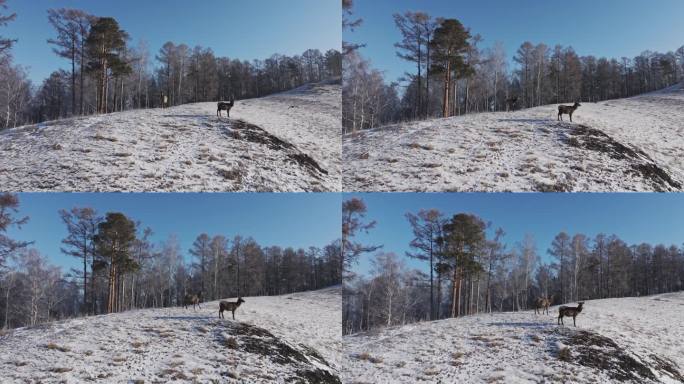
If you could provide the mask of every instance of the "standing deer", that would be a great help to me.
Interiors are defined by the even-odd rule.
[[[218,102],[217,105],[217,116],[221,118],[221,111],[225,109],[227,113],[227,117],[230,117],[230,110],[234,105],[234,98],[232,95],[230,99],[228,102]]]
[[[561,306],[559,308],[558,325],[563,324],[564,326],[563,319],[564,316],[573,317],[573,325],[576,327],[575,319],[580,312],[582,311],[584,302],[578,302],[579,305],[576,307]]]
[[[241,304],[245,302],[241,297],[238,297],[238,300],[235,302],[222,301],[218,304],[220,304],[219,313],[219,318],[225,318],[223,314],[224,311],[230,311],[232,312],[233,320],[235,320],[235,315],[234,317],[235,312]]]
[[[196,310],[195,305],[201,309],[200,303],[202,294],[200,291],[199,293],[195,295],[187,294],[185,295],[184,300],[184,308],[187,309],[187,306],[191,304],[193,305],[193,310]]]
[[[562,115],[564,114],[568,114],[570,118],[570,122],[572,122],[572,116],[574,112],[581,104],[575,101],[574,105],[570,106],[564,105],[560,105],[558,108],[558,119],[556,120],[563,121]]]
[[[545,310],[547,315],[549,314],[548,309],[551,303],[551,299],[547,297],[538,297],[536,301],[535,310],[535,314],[539,314],[539,309],[541,309],[541,314],[543,314]]]

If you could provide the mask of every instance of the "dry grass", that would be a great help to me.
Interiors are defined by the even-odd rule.
[[[359,155],[359,159],[364,160],[370,159],[369,158],[369,154],[367,151],[366,153],[362,153],[364,154]]]
[[[116,138],[103,136],[99,133],[92,137],[96,140],[101,140],[113,142],[117,142],[119,140]]]
[[[148,343],[137,341],[133,341],[132,343],[131,341],[131,346],[135,348],[139,348],[143,346],[146,346]]]
[[[123,356],[116,356],[112,358],[112,361],[117,363],[124,362],[128,359],[127,358]]]
[[[426,168],[437,168],[442,166],[442,164],[436,163],[425,163],[421,164],[421,167]]]
[[[562,361],[568,362],[572,361],[572,354],[569,348],[568,347],[564,347],[560,349],[559,349],[557,358]]]
[[[356,357],[360,360],[368,361],[375,364],[382,363],[384,359],[377,357],[371,356],[369,353],[365,352],[362,353],[357,355]]]
[[[234,337],[230,337],[225,340],[225,345],[229,348],[233,349],[237,349],[238,348],[238,344],[236,339]]]
[[[62,352],[69,352],[70,350],[70,348],[64,346],[60,346],[54,343],[50,343],[46,345],[46,348],[50,350],[58,350]]]
[[[237,181],[238,183],[242,181],[242,172],[238,169],[218,169],[217,173],[225,179]]]
[[[74,368],[62,367],[57,367],[49,369],[52,372],[59,373],[63,373],[72,371],[73,369]]]
[[[414,149],[433,150],[434,148],[433,146],[428,144],[428,145],[421,144],[414,142],[409,145],[410,148]]]

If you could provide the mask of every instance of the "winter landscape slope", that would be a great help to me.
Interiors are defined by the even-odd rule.
[[[399,124],[348,135],[343,138],[343,185],[345,191],[577,191],[681,191],[684,184],[684,83],[659,91],[630,98],[594,103],[584,102],[574,114],[572,124],[566,114],[564,122],[557,121],[557,105],[549,105],[517,111],[474,114],[457,117]]]
[[[341,327],[341,288],[334,288],[274,297],[248,297],[236,313],[235,322],[228,311],[225,320],[218,318],[218,302],[202,303],[199,310],[178,308],[148,309],[62,321],[31,328],[15,329],[0,337],[0,383],[40,382],[45,383],[78,383],[91,381],[121,383],[218,382],[281,383],[338,383],[342,352]]]
[[[594,300],[585,302],[584,310],[577,318],[577,327],[572,327],[572,318],[565,318],[565,326],[556,325],[557,307],[551,307],[548,315],[535,315],[534,311],[486,314],[389,328],[376,333],[344,337],[345,351],[348,355],[343,379],[356,383],[414,383],[418,382],[521,383],[565,382],[570,383],[622,382],[643,383],[684,383],[684,326],[681,321],[684,310],[684,291],[647,297]]]
[[[341,187],[341,88],[339,84],[319,83],[304,86],[294,90],[262,98],[237,101],[229,119],[216,117],[216,103],[195,103],[164,109],[140,110],[41,123],[0,132],[0,185],[3,191],[260,191],[339,191]]]

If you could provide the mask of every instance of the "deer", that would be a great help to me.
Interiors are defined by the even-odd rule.
[[[506,101],[506,111],[513,110],[515,109],[518,99],[517,95],[512,97],[508,98]]]
[[[563,324],[564,326],[563,319],[564,316],[573,317],[573,324],[576,328],[576,324],[575,320],[578,314],[582,311],[584,302],[580,301],[582,302],[578,302],[578,306],[576,307],[563,306],[559,307],[558,325]]]
[[[235,302],[224,301],[220,301],[219,306],[219,318],[225,318],[223,314],[224,311],[230,311],[232,312],[233,320],[235,320],[235,312],[241,304],[245,302],[241,297],[238,297],[237,301]]]
[[[217,103],[217,116],[221,118],[221,111],[225,109],[227,113],[227,117],[230,117],[230,110],[234,105],[234,98],[232,95],[230,99],[227,103],[222,101]]]
[[[577,108],[581,106],[580,102],[575,102],[574,105],[570,106],[564,105],[559,105],[558,108],[558,119],[556,120],[563,121],[562,115],[564,114],[568,114],[570,119],[570,122],[572,122],[572,116],[574,112]]]
[[[535,310],[535,314],[539,314],[539,309],[541,309],[541,314],[545,314],[544,313],[545,310],[547,315],[549,314],[548,309],[551,303],[551,299],[547,297],[538,297],[536,301]]]
[[[186,294],[184,298],[184,308],[187,309],[187,306],[191,304],[193,305],[193,310],[196,310],[195,306],[199,307],[201,309],[200,303],[202,294],[200,291],[198,294],[194,295],[190,294]]]

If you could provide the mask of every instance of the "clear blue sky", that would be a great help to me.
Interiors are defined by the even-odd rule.
[[[376,228],[371,230],[368,235],[359,235],[358,240],[367,244],[384,245],[382,251],[395,253],[402,256],[410,249],[408,245],[413,238],[411,228],[404,216],[407,211],[415,213],[422,209],[438,209],[450,217],[457,213],[472,213],[491,223],[491,234],[500,226],[506,233],[504,240],[510,249],[528,233],[534,236],[539,254],[546,262],[550,259],[546,252],[553,238],[562,230],[570,234],[582,233],[591,237],[599,233],[615,234],[630,245],[643,242],[681,246],[684,242],[684,194],[663,194],[645,193],[641,194],[529,193],[396,193],[390,194],[368,193],[363,194],[345,194],[344,200],[358,196],[365,201],[368,209],[367,220],[377,220]],[[370,254],[362,256],[356,272],[368,273]],[[410,267],[424,267],[424,263],[405,258]]]
[[[131,44],[136,45],[141,39],[146,41],[151,52],[155,54],[167,40],[177,44],[184,43],[192,47],[199,45],[212,48],[217,55],[247,60],[264,59],[275,53],[291,55],[300,54],[307,49],[316,48],[322,51],[341,48],[341,6],[339,0],[206,0],[197,1],[177,0],[152,1],[145,0],[8,0],[9,12],[17,12],[17,19],[4,28],[0,29],[0,35],[20,39],[12,51],[18,64],[31,67],[30,75],[33,82],[40,82],[56,69],[70,67],[67,61],[54,55],[46,40],[56,34],[47,19],[47,9],[52,8],[78,8],[98,16],[108,16],[116,18],[123,29],[131,35]]]
[[[178,238],[184,256],[188,259],[188,250],[196,237],[204,232],[210,235],[223,235],[230,238],[238,234],[244,237],[252,237],[263,246],[275,245],[307,248],[311,246],[323,247],[341,236],[341,195],[333,193],[308,194],[304,193],[221,193],[213,194],[177,193],[156,193],[134,194],[101,193],[73,194],[69,193],[19,193],[20,207],[19,216],[30,216],[30,221],[19,230],[13,229],[8,233],[11,238],[26,241],[35,241],[34,247],[49,258],[52,263],[68,268],[78,265],[77,259],[60,254],[61,241],[66,235],[66,229],[58,214],[59,209],[69,209],[75,206],[95,208],[102,216],[107,212],[122,212],[132,219],[141,221],[143,227],[150,227],[154,232],[153,243],[164,240],[174,233]]]
[[[370,58],[375,68],[386,71],[387,81],[394,81],[406,71],[414,71],[413,65],[396,57],[394,43],[400,41],[401,37],[393,22],[392,14],[410,11],[423,11],[435,17],[457,18],[474,33],[479,33],[483,38],[482,47],[488,47],[498,40],[503,43],[510,58],[524,41],[554,45],[573,46],[578,54],[620,58],[624,56],[631,58],[646,50],[665,52],[675,50],[684,44],[684,0],[645,1],[641,0],[583,0],[561,1],[523,0],[456,1],[452,0],[396,0],[388,1],[366,0],[354,0],[355,17],[364,18],[364,24],[354,32],[344,31],[345,40],[368,44],[361,51],[366,58]]]

